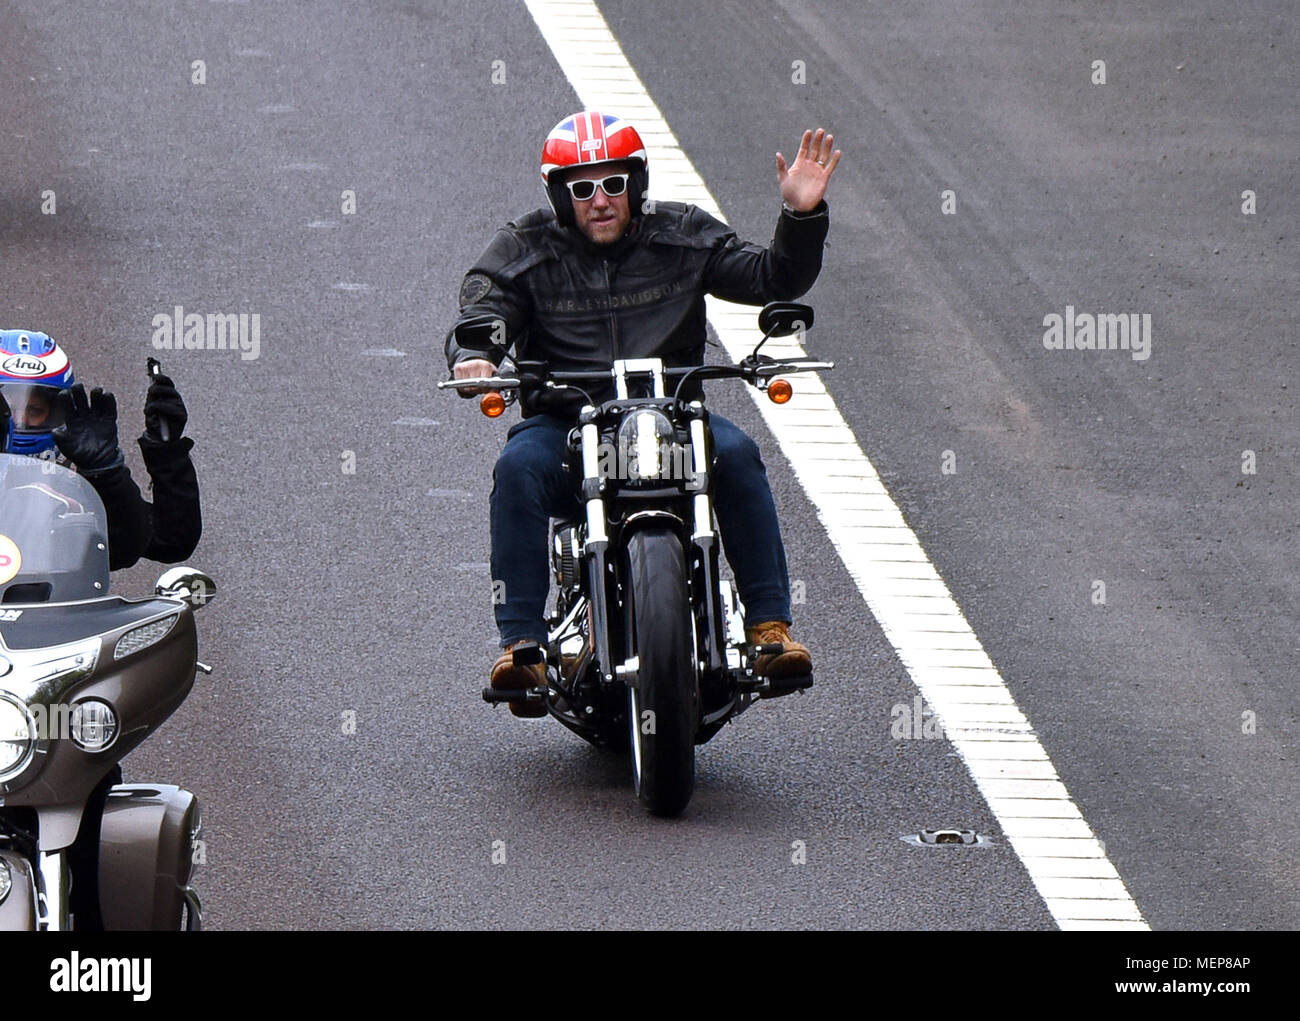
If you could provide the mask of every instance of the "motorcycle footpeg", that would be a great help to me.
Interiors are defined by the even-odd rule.
[[[809,674],[775,678],[766,678],[763,686],[758,689],[758,698],[774,698],[811,688],[814,684],[813,675]]]
[[[540,687],[513,689],[485,687],[482,691],[482,699],[489,704],[496,704],[513,702],[530,703],[545,703],[548,689]]]

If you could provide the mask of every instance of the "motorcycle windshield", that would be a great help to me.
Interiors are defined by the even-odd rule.
[[[109,576],[107,515],[98,494],[83,477],[48,460],[0,453],[0,603],[67,602],[107,595]]]

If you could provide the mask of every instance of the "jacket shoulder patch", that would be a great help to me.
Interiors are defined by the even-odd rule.
[[[459,292],[459,302],[462,307],[470,306],[479,302],[491,291],[493,285],[492,281],[487,275],[480,273],[470,273],[464,279]]]

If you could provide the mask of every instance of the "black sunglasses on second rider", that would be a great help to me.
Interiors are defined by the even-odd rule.
[[[625,173],[608,176],[599,181],[588,179],[565,181],[566,186],[575,200],[587,201],[593,198],[598,184],[608,197],[617,197],[625,192],[630,174]]]

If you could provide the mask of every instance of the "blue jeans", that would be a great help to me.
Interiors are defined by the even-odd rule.
[[[545,606],[550,580],[549,519],[577,512],[571,479],[561,468],[571,424],[549,415],[535,415],[513,426],[495,468],[490,504],[491,560],[495,615],[503,647],[522,639],[546,642]],[[713,471],[714,513],[748,623],[791,620],[788,573],[775,505],[757,444],[726,418],[710,413],[716,459]]]

